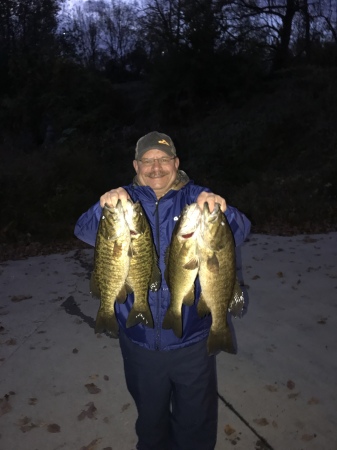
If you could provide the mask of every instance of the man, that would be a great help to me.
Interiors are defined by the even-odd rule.
[[[126,321],[133,302],[133,294],[129,295],[125,303],[114,305],[120,329],[120,344],[122,352],[127,386],[137,406],[138,416],[136,427],[138,438],[137,450],[213,450],[216,444],[217,424],[217,394],[216,357],[207,355],[206,342],[211,323],[211,316],[200,319],[196,309],[197,300],[193,306],[183,307],[183,334],[181,338],[176,337],[172,330],[163,329],[161,325],[170,301],[170,294],[163,276],[161,288],[156,292],[149,291],[148,299],[154,321],[153,329],[140,324],[126,329]],[[250,221],[236,209],[228,205],[223,197],[211,193],[209,189],[194,184],[183,171],[179,170],[179,161],[174,144],[168,135],[154,131],[144,136],[137,142],[133,164],[136,174],[132,184],[109,191],[102,195],[99,201],[80,217],[75,228],[75,235],[80,239],[94,246],[103,205],[115,206],[119,198],[124,205],[128,198],[141,203],[151,227],[159,259],[159,266],[163,275],[165,270],[165,252],[169,244],[174,226],[184,206],[195,202],[202,208],[207,201],[212,212],[215,203],[219,203],[230,224],[237,246],[243,242],[250,232]],[[196,280],[196,301],[201,290]]]

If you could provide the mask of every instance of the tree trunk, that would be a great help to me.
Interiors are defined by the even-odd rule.
[[[273,71],[281,69],[287,66],[289,58],[289,46],[292,29],[292,25],[294,16],[298,9],[297,5],[296,0],[287,0],[286,6],[286,10],[285,14],[282,18],[282,27],[280,31],[280,41],[275,53],[273,61]]]

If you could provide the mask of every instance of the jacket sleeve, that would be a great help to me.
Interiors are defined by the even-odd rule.
[[[226,217],[232,230],[236,246],[238,246],[242,244],[248,236],[250,232],[251,227],[251,223],[247,217],[237,209],[231,206],[227,205],[227,208],[225,212]]]
[[[95,246],[96,236],[101,216],[102,212],[102,209],[99,202],[95,203],[88,211],[81,215],[77,222],[75,226],[74,233],[76,237],[90,245]]]

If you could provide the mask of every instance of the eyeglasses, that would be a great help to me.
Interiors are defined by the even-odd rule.
[[[174,158],[175,160],[175,156],[171,157],[167,157],[155,158],[144,158],[137,161],[141,162],[144,166],[152,166],[155,162],[156,161],[161,165],[166,165],[170,163]]]

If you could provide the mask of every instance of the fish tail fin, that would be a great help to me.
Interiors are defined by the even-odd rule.
[[[142,310],[137,309],[133,306],[130,312],[126,323],[126,327],[129,328],[136,325],[140,323],[150,328],[154,328],[154,325],[152,316],[151,312],[149,308]]]
[[[115,314],[108,315],[105,313],[100,309],[99,310],[96,318],[95,329],[95,333],[101,333],[105,331],[105,330],[110,333],[112,337],[117,338],[119,334],[119,327]]]
[[[165,329],[172,329],[175,334],[178,338],[182,338],[182,317],[172,309],[169,308],[166,313],[163,321],[162,328]]]
[[[207,343],[207,349],[209,355],[215,355],[221,351],[224,351],[228,353],[235,353],[233,343],[231,332],[229,327],[226,327],[225,332],[216,332],[211,328]]]

